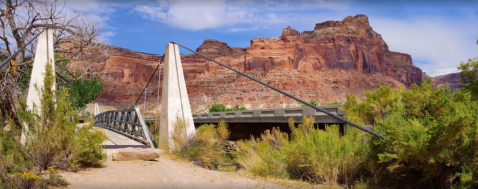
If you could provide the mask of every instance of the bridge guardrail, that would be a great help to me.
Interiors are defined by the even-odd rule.
[[[309,107],[300,107],[298,108],[267,109],[255,110],[232,111],[228,112],[217,112],[209,113],[193,114],[193,119],[195,123],[217,123],[224,119],[228,123],[239,123],[257,122],[280,123],[287,123],[290,117],[294,118],[295,123],[302,123],[302,116],[311,116],[315,117],[315,123],[327,123],[325,124],[346,123],[342,121],[337,119],[336,119],[324,113]],[[346,114],[338,108],[342,105],[330,105],[326,106],[319,106],[335,115],[342,116]],[[156,121],[156,117],[148,117],[144,119],[146,123],[151,123]]]
[[[105,128],[111,130],[148,145],[148,144],[153,148],[157,148],[157,145],[150,132],[148,127],[145,122],[140,112],[139,108],[132,108],[130,109],[126,109],[109,111],[100,113],[94,117],[95,122],[94,126]]]
[[[268,109],[256,110],[233,111],[229,112],[216,112],[210,113],[194,114],[193,117],[195,123],[208,123],[212,121],[217,122],[221,120],[227,120],[226,122],[232,123],[237,122],[268,122],[272,123],[276,122],[279,123],[283,122],[287,123],[287,121],[290,117],[294,118],[296,123],[302,123],[302,116],[311,116],[315,117],[315,123],[345,123],[342,121],[334,118],[324,113],[309,107],[301,107],[299,108]],[[331,105],[329,106],[322,106],[320,107],[336,115],[342,116],[346,113],[338,109],[341,105]]]

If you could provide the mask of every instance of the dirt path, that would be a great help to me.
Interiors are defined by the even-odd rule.
[[[114,151],[116,145],[129,145],[136,144],[137,142],[108,130],[100,129],[107,134],[109,139],[105,143],[106,147],[107,159],[102,168],[90,168],[76,172],[62,172],[58,173],[70,184],[67,188],[86,188],[90,189],[103,188],[181,188],[194,188],[198,189],[203,188],[221,189],[225,188],[229,189],[238,188],[308,188],[312,186],[301,182],[297,182],[277,180],[268,180],[261,178],[254,178],[243,172],[224,172],[208,170],[185,161],[181,160],[174,160],[172,156],[167,154],[162,153],[156,161],[112,161],[111,156]],[[82,123],[77,126],[81,127]]]
[[[285,181],[266,181],[263,179],[254,179],[240,172],[224,172],[208,170],[195,165],[191,163],[178,160],[174,160],[168,155],[161,154],[161,157],[154,161],[112,161],[111,156],[112,150],[107,150],[108,156],[107,160],[102,168],[91,168],[74,173],[72,172],[64,172],[60,173],[70,184],[67,188],[219,188],[226,188],[230,189],[235,188],[303,188],[300,185]]]

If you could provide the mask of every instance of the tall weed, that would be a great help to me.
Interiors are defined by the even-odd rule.
[[[339,183],[352,184],[356,179],[357,173],[367,154],[367,146],[362,144],[360,134],[351,131],[345,136],[340,136],[339,128],[335,125],[327,127],[325,131],[314,127],[314,118],[303,116],[303,123],[296,127],[292,119],[289,119],[289,126],[292,132],[289,138],[288,133],[280,132],[276,127],[271,131],[268,130],[263,133],[260,138],[253,138],[248,141],[239,141],[238,146],[241,151],[236,154],[237,160],[241,165],[254,174],[265,176],[272,176],[282,178],[297,178],[319,183],[325,183],[329,185],[335,185]]]
[[[217,126],[213,124],[206,124],[201,126],[197,128],[196,135],[192,138],[187,139],[186,134],[186,124],[184,120],[177,118],[177,119],[173,133],[172,138],[174,146],[173,153],[180,157],[185,158],[189,160],[194,162],[199,165],[211,169],[217,169],[217,163],[220,163],[221,160],[228,159],[224,157],[225,155],[225,149],[227,145],[227,139],[230,133],[225,122],[221,121]]]

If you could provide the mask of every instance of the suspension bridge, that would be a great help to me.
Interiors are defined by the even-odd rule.
[[[110,145],[116,145],[117,148],[135,146],[158,148],[158,143],[154,139],[149,128],[154,123],[159,123],[160,138],[166,139],[166,145],[172,146],[171,137],[178,117],[186,122],[186,137],[190,138],[195,136],[195,127],[207,123],[217,123],[222,120],[229,124],[231,132],[231,139],[238,139],[247,137],[253,134],[257,135],[267,129],[278,126],[282,130],[287,130],[287,119],[293,117],[296,123],[301,123],[303,116],[313,116],[320,129],[327,124],[338,124],[344,134],[346,124],[377,137],[384,139],[385,137],[367,128],[343,118],[344,112],[340,111],[337,106],[316,106],[233,68],[175,42],[172,42],[166,45],[166,51],[142,92],[132,106],[125,109],[101,112],[99,106],[95,106],[94,126],[104,129],[108,136]],[[179,47],[196,54],[206,59],[230,70],[238,74],[297,101],[307,106],[306,108],[270,109],[196,114],[192,114],[182,67]],[[41,87],[43,80],[44,67],[47,62],[54,61],[53,32],[46,28],[27,43],[27,45],[37,38],[37,45],[27,102],[28,108],[34,108],[31,104],[39,104],[39,97],[33,86],[37,85]],[[146,90],[154,75],[164,65],[164,71],[161,102],[161,118],[144,118],[136,104]],[[0,64],[0,68],[7,64],[16,54],[15,53]],[[158,86],[160,81],[158,77]]]

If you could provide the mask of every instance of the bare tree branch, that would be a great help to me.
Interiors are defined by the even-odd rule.
[[[1,116],[9,115],[16,118],[15,111],[14,99],[23,94],[18,91],[17,83],[23,71],[33,60],[34,51],[36,44],[32,43],[27,47],[25,47],[26,41],[28,41],[43,28],[48,27],[54,30],[55,38],[55,52],[59,53],[69,60],[75,59],[88,45],[92,44],[95,39],[98,35],[98,25],[90,21],[78,12],[65,12],[65,0],[1,0],[5,5],[0,10],[0,39],[5,45],[5,49],[0,49],[2,54],[6,55],[13,54],[17,49],[22,49],[12,61],[17,62],[15,67],[18,71],[14,72],[13,65],[4,66],[0,71],[0,106],[3,110]],[[66,65],[57,64],[56,60],[56,66],[61,69],[59,78],[66,82],[70,82],[79,78],[69,71]],[[88,66],[79,71],[84,71],[88,70]],[[86,73],[79,73],[81,78]]]

